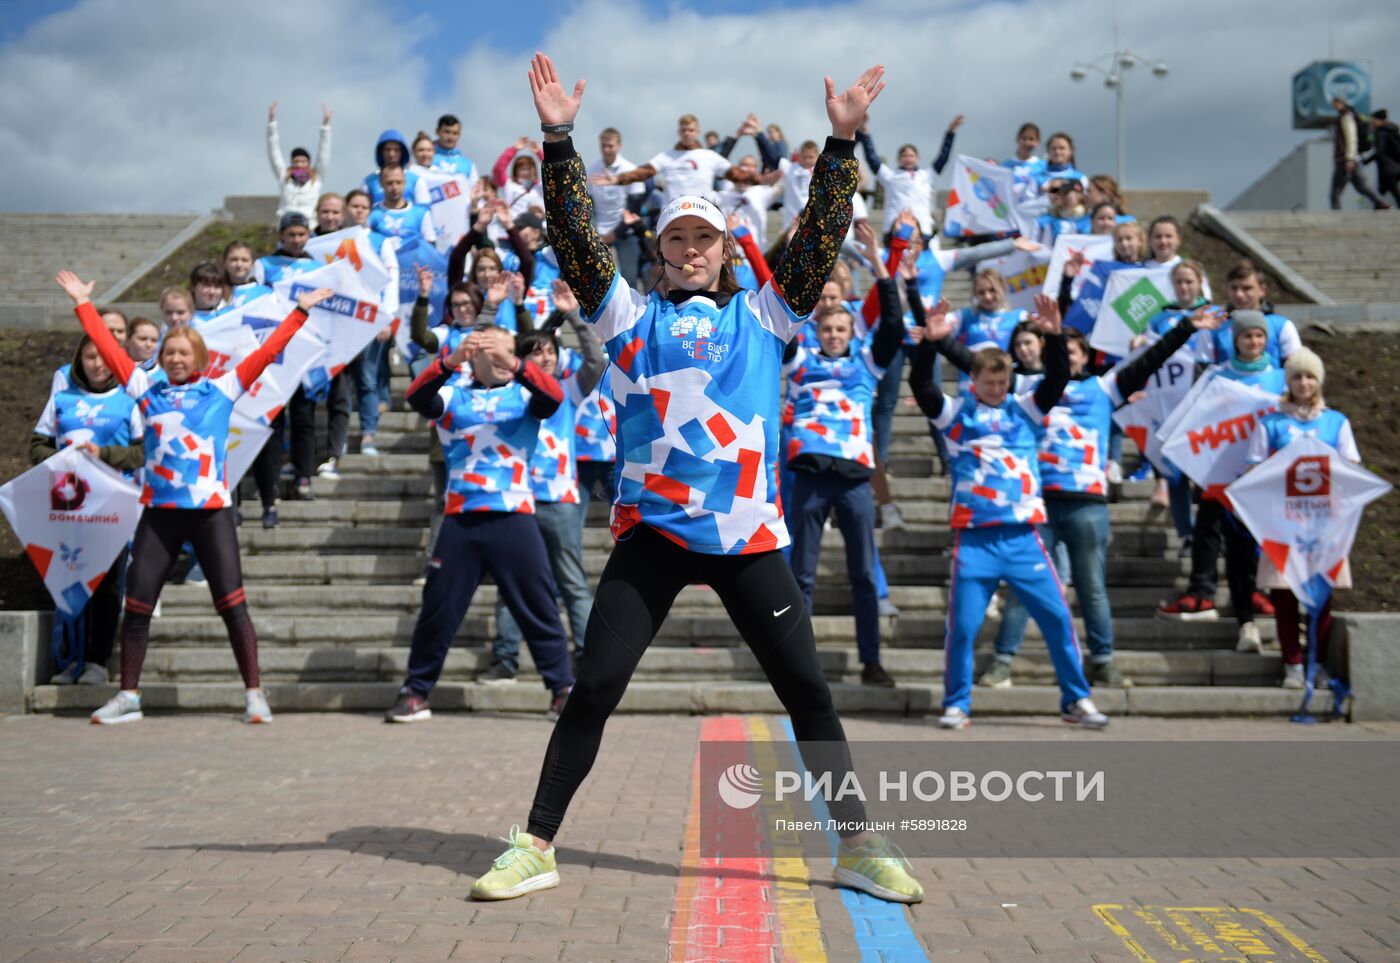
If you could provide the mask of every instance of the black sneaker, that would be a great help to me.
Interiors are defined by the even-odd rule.
[[[572,688],[573,687],[569,686],[562,689],[553,695],[549,709],[546,714],[546,721],[555,722],[559,719]]]
[[[881,687],[894,687],[896,683],[879,662],[863,663],[861,679],[862,684]]]
[[[275,507],[268,507],[263,510],[261,521],[264,529],[274,529],[278,527],[279,520],[277,511]]]
[[[385,721],[391,723],[409,723],[430,719],[432,714],[427,699],[419,696],[405,687],[400,693],[398,700],[385,714]]]
[[[478,677],[477,681],[489,685],[510,684],[516,682],[516,673],[511,671],[504,663],[494,662],[487,670]]]

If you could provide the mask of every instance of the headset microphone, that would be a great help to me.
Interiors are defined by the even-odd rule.
[[[688,275],[694,273],[695,269],[691,264],[687,263],[678,265],[671,262],[658,254],[658,257],[668,266],[676,270],[681,271]]]

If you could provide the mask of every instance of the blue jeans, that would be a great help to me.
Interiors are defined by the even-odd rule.
[[[355,385],[361,435],[372,435],[376,432],[379,419],[379,404],[381,400],[388,402],[389,351],[390,341],[371,340],[354,362],[355,372]]]
[[[892,433],[893,416],[898,403],[905,361],[905,348],[901,347],[887,367],[885,374],[878,383],[874,406],[875,451],[881,464],[887,464]],[[939,458],[945,465],[948,461],[946,441],[942,433],[930,426],[930,430]],[[934,361],[933,378],[936,385],[941,384],[941,356],[937,356]]]
[[[796,471],[785,515],[792,541],[791,566],[809,613],[818,564],[823,529],[827,516],[834,507],[845,545],[847,574],[851,584],[859,659],[864,663],[879,662],[879,626],[878,599],[874,574],[875,560],[875,509],[872,489],[868,478],[843,478],[831,472],[817,473]]]
[[[583,565],[579,522],[582,512],[579,503],[537,502],[536,519],[543,539],[555,585],[564,602],[569,621],[570,633],[576,646],[581,648],[593,600]],[[522,633],[502,594],[496,605],[497,637],[492,644],[495,658],[513,673],[518,671],[519,655]]]
[[[1182,474],[1177,481],[1168,483],[1171,516],[1178,535],[1184,540],[1191,539],[1194,525],[1192,511],[1191,484],[1188,478]]]
[[[1105,584],[1106,552],[1109,530],[1109,508],[1105,502],[1046,499],[1048,523],[1042,530],[1049,550],[1053,555],[1058,545],[1064,545],[1068,552],[1070,571],[1084,620],[1091,661],[1098,663],[1110,661],[1113,655],[1113,635],[1110,605]],[[994,646],[997,660],[1009,663],[1020,648],[1029,616],[1026,607],[1013,591],[1004,608],[1002,626]]]

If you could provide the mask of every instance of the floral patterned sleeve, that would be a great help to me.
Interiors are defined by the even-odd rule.
[[[557,257],[562,278],[568,283],[579,303],[584,318],[592,318],[607,298],[617,272],[610,249],[601,239],[593,225],[593,204],[589,193],[586,168],[570,140],[544,143],[543,186],[549,240]]]
[[[810,185],[809,198],[798,219],[796,231],[774,272],[773,283],[793,312],[804,317],[815,309],[822,288],[830,276],[849,228],[852,215],[851,199],[858,182],[858,166],[854,152],[855,142],[829,136],[824,150],[817,162]]]

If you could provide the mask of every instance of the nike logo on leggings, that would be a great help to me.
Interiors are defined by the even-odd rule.
[[[773,611],[773,617],[775,618],[779,617],[790,609],[793,606],[789,605],[781,609]]]

